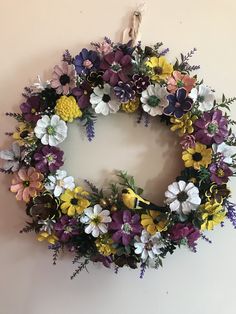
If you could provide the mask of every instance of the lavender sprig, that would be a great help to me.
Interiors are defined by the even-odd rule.
[[[62,61],[69,63],[67,64],[72,64],[73,62],[73,58],[69,51],[69,50],[66,49],[64,53],[63,52]]]
[[[95,136],[94,120],[90,119],[90,121],[89,119],[86,125],[86,131],[87,137],[89,141],[93,141],[92,140]]]
[[[194,48],[193,49],[189,51],[186,55],[181,54],[181,59],[182,63],[189,61],[189,60],[194,54],[197,50],[198,49]]]
[[[212,241],[207,237],[203,234],[201,234],[201,238],[210,244],[212,244]]]
[[[169,48],[167,48],[163,50],[159,53],[159,56],[164,56],[169,52]]]
[[[142,263],[140,267],[140,279],[143,279],[144,277],[144,276],[146,269],[146,264],[144,263]]]
[[[236,229],[236,204],[235,204],[231,202],[227,201],[225,204],[225,206],[227,210],[227,216],[228,218],[231,222],[234,228]]]

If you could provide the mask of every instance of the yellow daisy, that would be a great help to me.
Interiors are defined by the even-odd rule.
[[[162,56],[160,57],[152,56],[149,60],[145,62],[145,65],[152,70],[152,72],[151,79],[154,81],[159,81],[167,79],[172,73],[173,71],[173,65],[168,62],[166,58]]]
[[[32,143],[36,140],[35,139],[32,127],[28,124],[23,122],[20,122],[17,127],[15,132],[14,132],[12,136],[14,140],[16,140],[21,147],[27,143]]]
[[[169,222],[165,214],[164,215],[160,212],[152,210],[151,210],[146,214],[142,214],[141,217],[141,223],[145,230],[152,235],[153,235],[157,232],[167,231],[167,227],[169,223]]]
[[[82,214],[85,208],[87,208],[90,204],[86,197],[90,194],[89,193],[83,190],[82,187],[76,187],[75,189],[71,190],[67,189],[60,197],[60,198],[62,202],[61,206],[60,206],[62,213],[66,214],[69,216],[73,216],[76,214]]]
[[[37,241],[43,242],[41,241],[47,240],[47,242],[51,244],[55,244],[58,239],[55,235],[51,234],[50,234],[47,232],[40,232],[37,238],[39,240]]]
[[[131,100],[125,103],[122,103],[122,107],[121,105],[122,110],[128,113],[132,113],[136,111],[138,108],[140,104],[140,102],[139,98],[135,98],[134,100]]]
[[[215,226],[221,223],[225,219],[226,213],[223,209],[222,205],[219,203],[215,201],[211,202],[207,202],[204,204],[200,206],[200,211],[202,211],[201,217],[203,221],[202,225],[201,226],[201,230],[213,230],[214,226]]]
[[[100,236],[95,242],[99,253],[105,256],[110,256],[108,255],[114,254],[116,253],[116,249],[112,246],[113,242],[113,240],[106,235],[102,236]]]
[[[200,166],[207,167],[211,163],[212,155],[212,150],[211,148],[207,148],[207,146],[203,144],[197,142],[195,146],[193,148],[189,148],[182,153],[182,158],[185,164],[185,167],[192,167],[197,170],[198,170],[202,167]]]
[[[179,118],[172,117],[170,120],[172,124],[171,131],[174,131],[178,130],[178,134],[179,136],[183,136],[185,134],[189,134],[193,133],[194,129],[193,124],[198,118],[196,115],[192,116],[191,113],[188,113]]]

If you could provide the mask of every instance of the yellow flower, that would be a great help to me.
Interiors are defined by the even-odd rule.
[[[25,145],[27,143],[32,143],[36,140],[35,139],[32,127],[28,124],[26,123],[20,122],[17,127],[15,132],[14,132],[12,136],[18,143],[21,146]]]
[[[179,118],[172,117],[170,120],[172,124],[171,131],[174,131],[178,130],[178,134],[179,136],[183,136],[185,134],[189,134],[193,133],[194,129],[193,124],[198,118],[196,115],[192,116],[191,113],[188,113]]]
[[[201,217],[203,221],[202,225],[201,226],[201,230],[213,230],[214,226],[215,226],[224,221],[226,213],[225,212],[221,204],[215,201],[211,202],[207,202],[199,207],[202,212]]]
[[[55,108],[55,111],[58,116],[65,121],[72,122],[73,120],[82,116],[82,113],[74,97],[72,96],[61,96],[57,101]]]
[[[113,241],[113,240],[105,235],[106,236],[102,236],[95,241],[96,245],[97,248],[99,253],[105,256],[110,256],[108,255],[114,254],[116,253],[116,249],[112,247]]]
[[[50,234],[47,232],[40,232],[37,239],[38,239],[38,241],[42,242],[42,241],[46,240],[49,242],[47,243],[54,244],[55,244],[58,239],[55,235],[51,234]]]
[[[173,65],[168,62],[164,56],[158,57],[154,56],[149,59],[149,60],[145,62],[145,65],[151,69],[152,71],[151,79],[154,81],[157,81],[164,80],[170,76],[172,74],[173,70]]]
[[[90,204],[90,202],[85,198],[89,193],[83,190],[82,187],[77,187],[72,191],[68,189],[60,196],[61,202],[62,200],[61,209],[62,213],[66,214],[69,216],[73,216],[76,214],[82,214],[85,208],[87,208]]]
[[[169,222],[165,214],[164,215],[160,212],[152,210],[151,210],[147,213],[149,214],[142,214],[141,217],[141,223],[143,227],[147,230],[147,232],[153,235],[157,232],[167,231],[167,225],[168,227]]]
[[[207,147],[206,145],[200,143],[196,143],[196,144],[193,148],[189,148],[182,153],[182,158],[185,164],[185,167],[194,167],[194,169],[198,170],[202,167],[200,166],[207,167],[211,163],[212,155],[212,149]]]
[[[135,98],[134,100],[131,100],[125,103],[122,103],[122,107],[121,107],[123,111],[128,112],[126,113],[131,113],[135,112],[138,108],[140,104],[140,102],[139,98]]]

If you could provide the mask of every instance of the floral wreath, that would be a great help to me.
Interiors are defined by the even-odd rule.
[[[53,251],[53,264],[61,251],[69,251],[77,266],[72,278],[88,266],[89,261],[102,263],[107,267],[114,266],[116,273],[120,267],[140,268],[140,278],[147,267],[158,268],[168,253],[172,254],[178,247],[187,246],[195,253],[198,240],[202,238],[211,243],[204,233],[205,230],[212,230],[218,225],[223,226],[224,219],[228,218],[236,229],[236,207],[229,199],[230,191],[227,185],[229,178],[234,175],[236,138],[232,131],[233,122],[227,112],[229,106],[236,98],[227,99],[224,95],[220,101],[216,101],[214,91],[191,73],[199,68],[188,63],[196,48],[171,64],[166,58],[169,49],[161,49],[163,43],[158,43],[153,47],[142,47],[140,42],[136,45],[115,43],[106,37],[102,43],[92,43],[92,50],[84,48],[74,58],[67,49],[63,55],[61,64],[55,66],[50,80],[45,82],[38,78],[38,82],[26,88],[23,95],[26,99],[20,106],[21,113],[6,113],[18,121],[16,131],[5,133],[14,139],[11,149],[1,151],[0,156],[3,161],[2,172],[13,174],[10,191],[16,194],[16,200],[26,202],[26,213],[29,218],[21,232],[36,231],[38,241],[49,241],[49,249]],[[138,123],[143,121],[147,126],[151,119],[158,119],[179,135],[184,168],[174,182],[168,186],[162,206],[154,204],[142,197],[143,190],[136,185],[133,177],[122,171],[117,173],[118,182],[113,182],[105,189],[99,189],[87,180],[88,191],[77,185],[73,177],[63,170],[63,151],[57,146],[67,138],[67,124],[77,120],[84,126],[89,142],[95,135],[94,125],[98,116],[113,114],[121,110],[127,114],[138,113]]]

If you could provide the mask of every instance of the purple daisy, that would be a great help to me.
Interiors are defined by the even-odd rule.
[[[187,92],[185,88],[180,88],[174,93],[176,94],[169,94],[167,97],[168,102],[169,102],[168,106],[164,109],[164,114],[169,115],[173,115],[177,118],[180,118],[192,108],[193,101],[191,98],[187,97]]]
[[[72,91],[72,95],[75,96],[76,99],[80,108],[83,109],[89,106],[90,104],[90,96],[92,92],[92,88],[91,87],[88,83],[84,81],[79,87],[75,87]]]
[[[140,234],[142,230],[142,227],[140,223],[140,218],[138,214],[134,214],[133,216],[129,210],[123,210],[125,211],[121,211],[115,212],[112,216],[112,221],[109,226],[110,230],[116,231],[115,232],[112,237],[112,238],[114,242],[121,243],[126,246],[130,243],[134,236]]]
[[[75,56],[74,65],[75,63],[75,68],[77,73],[80,74],[88,75],[89,73],[98,69],[100,63],[100,59],[96,51],[90,50],[85,49],[87,48],[83,48],[81,52],[77,55]]]
[[[227,118],[223,116],[223,114],[221,110],[217,109],[217,110],[210,112],[204,112],[203,116],[200,119],[196,120],[195,124],[194,124],[196,131],[195,136],[197,141],[201,142],[203,144],[210,145],[214,143],[220,144],[221,143],[227,138],[228,134],[228,125]]]
[[[222,161],[218,162],[220,163],[214,163],[210,165],[209,169],[211,173],[211,178],[210,176],[211,181],[216,183],[219,185],[223,184],[228,182],[229,177],[233,175],[233,173],[232,171],[227,164]]]
[[[40,110],[40,97],[38,96],[31,96],[25,102],[20,105],[20,108],[22,112],[25,121],[30,122],[35,122],[35,123],[42,117],[38,114],[37,114]]]
[[[120,101],[124,103],[129,101],[135,98],[135,91],[133,89],[131,84],[129,83],[125,83],[121,81],[119,81],[117,86],[114,87],[114,92],[116,96]]]
[[[56,147],[52,147],[48,145],[49,146],[44,146],[39,150],[35,153],[33,157],[35,161],[35,168],[41,172],[44,173],[50,172],[54,172],[61,167],[64,163],[62,159],[63,159],[64,152],[58,148]]]
[[[79,234],[78,227],[78,221],[74,218],[70,218],[69,216],[65,215],[64,214],[56,224],[55,223],[54,230],[56,235],[59,239],[59,240],[63,242],[67,242],[74,236]]]
[[[103,74],[103,78],[105,81],[110,83],[110,85],[115,86],[120,81],[126,82],[130,80],[129,79],[127,75],[129,71],[131,68],[131,60],[132,60],[130,55],[126,54],[119,50],[115,51],[117,52],[110,52],[109,54],[105,55],[101,63],[100,68],[106,72]]]
[[[196,246],[196,242],[200,236],[200,231],[194,227],[191,223],[185,223],[187,224],[182,223],[178,223],[176,224],[170,228],[169,232],[169,236],[172,241],[178,242],[184,239],[186,239],[189,246],[190,247],[194,248]]]
[[[57,94],[61,94],[66,95],[70,92],[70,90],[76,86],[76,81],[74,65],[69,64],[66,62],[62,62],[61,66],[56,65],[53,72],[52,76],[53,78],[51,82],[51,87],[55,89]]]

